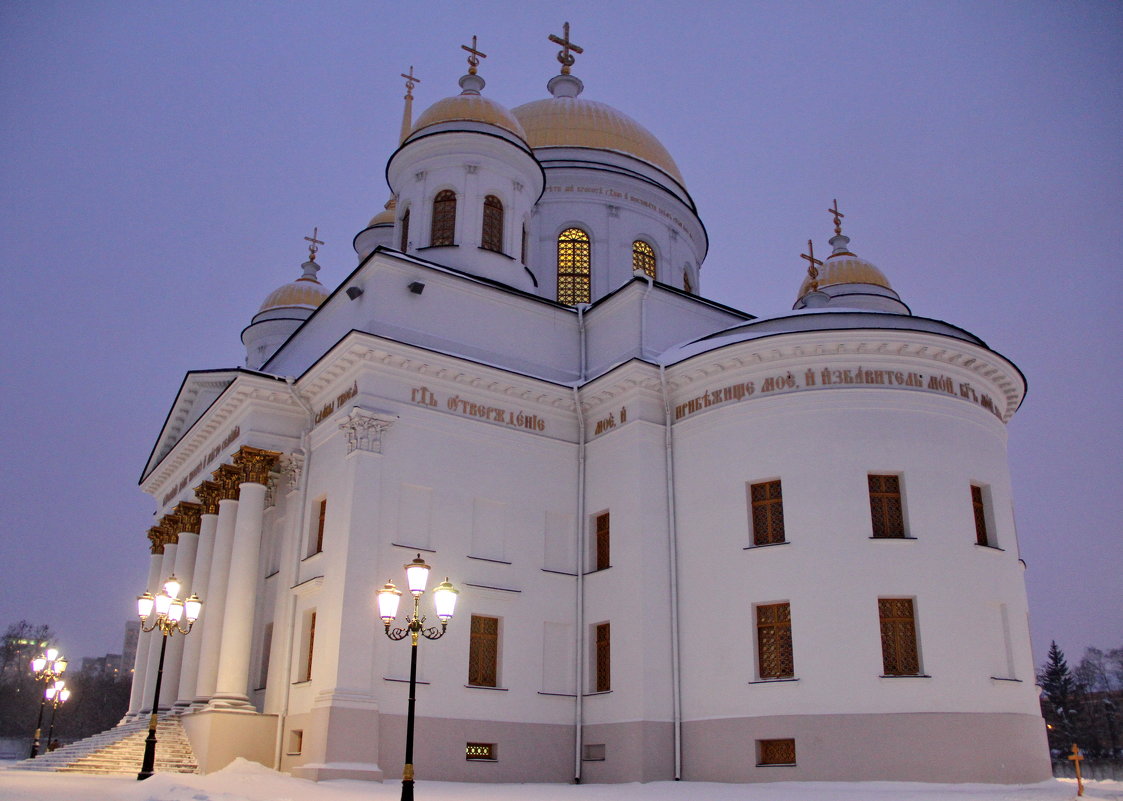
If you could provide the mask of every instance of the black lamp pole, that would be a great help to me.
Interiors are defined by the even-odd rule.
[[[157,739],[156,733],[158,716],[158,707],[161,689],[163,668],[167,641],[170,632],[162,630],[161,646],[153,700],[150,718],[148,735],[145,741],[145,747],[141,769],[137,777],[139,781],[153,776],[154,770],[155,754]]]

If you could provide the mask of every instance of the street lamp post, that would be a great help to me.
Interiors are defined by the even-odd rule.
[[[54,648],[49,648],[40,656],[32,660],[30,666],[37,682],[41,681],[46,686],[60,679],[68,663],[64,657],[59,656],[58,650]],[[30,758],[36,757],[39,751],[41,730],[44,708],[47,699],[45,692],[41,699],[33,742],[30,752]]]
[[[173,574],[164,584],[160,593],[154,596],[148,591],[137,597],[138,610],[142,632],[150,632],[158,628],[162,636],[161,645],[148,734],[146,739],[142,766],[137,778],[143,780],[153,775],[154,771],[158,709],[167,638],[177,632],[186,636],[201,613],[202,603],[195,593],[185,600],[177,599],[182,586]],[[156,615],[150,625],[146,623],[153,614],[154,610]],[[186,628],[182,627],[181,620],[186,620]]]
[[[47,747],[50,751],[53,740],[53,728],[55,724],[55,718],[59,705],[66,702],[71,695],[71,691],[65,688],[65,681],[60,679],[45,690],[45,699],[52,702],[52,708],[49,725],[47,740]]]
[[[420,635],[433,641],[443,636],[454,611],[458,590],[446,579],[433,590],[435,609],[441,626],[424,627],[425,617],[419,615],[420,596],[424,594],[430,568],[419,555],[405,566],[408,588],[413,597],[413,612],[407,617],[405,626],[390,629],[396,618],[401,593],[390,580],[377,592],[379,614],[384,624],[386,636],[395,641],[404,639],[409,634],[411,642],[411,656],[405,756],[403,772],[401,801],[413,801],[414,770],[413,765],[413,748],[416,690],[417,648]]]

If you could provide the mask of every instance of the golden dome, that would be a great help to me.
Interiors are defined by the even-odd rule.
[[[269,294],[261,306],[258,313],[280,308],[296,307],[317,308],[329,294],[326,288],[314,278],[303,277],[278,288]]]
[[[532,148],[553,147],[579,147],[621,152],[652,164],[672,176],[675,180],[684,185],[682,175],[670,154],[658,139],[640,124],[625,114],[606,104],[576,97],[554,96],[518,106],[511,111],[526,131],[525,139]]]
[[[881,270],[868,261],[848,252],[834,254],[825,261],[819,271],[817,283],[819,289],[829,286],[843,284],[866,284],[879,286],[892,291],[891,285]],[[811,276],[805,276],[797,297],[802,297],[811,291]]]
[[[459,121],[483,122],[503,129],[526,141],[526,134],[523,127],[510,111],[501,105],[477,93],[464,93],[438,101],[423,112],[414,124],[411,131],[411,136],[427,127],[441,123]]]
[[[397,204],[396,196],[392,196],[385,205],[384,210],[373,217],[368,224],[368,228],[376,225],[385,224],[393,224],[395,221],[395,212]]]

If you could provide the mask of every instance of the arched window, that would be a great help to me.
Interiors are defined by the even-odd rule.
[[[646,274],[652,279],[656,279],[656,259],[654,250],[649,244],[641,240],[637,240],[633,242],[632,255],[632,264],[633,272],[642,270]]]
[[[500,199],[493,195],[487,195],[484,200],[481,248],[497,252],[503,252],[503,226],[504,212],[503,205]]]
[[[430,246],[445,246],[454,244],[455,221],[457,200],[454,192],[450,190],[443,190],[434,197]]]
[[[570,305],[590,302],[590,241],[587,232],[577,228],[570,228],[563,231],[558,238],[558,272],[557,276],[558,288],[558,301]]]
[[[410,208],[407,208],[402,215],[401,220],[400,251],[404,252],[407,250],[409,241]]]
[[[688,293],[693,293],[693,289],[690,277],[690,273],[688,268],[684,268],[683,273],[683,289]]]

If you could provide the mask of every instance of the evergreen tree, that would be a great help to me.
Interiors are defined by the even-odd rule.
[[[1042,712],[1048,726],[1049,743],[1054,752],[1067,751],[1076,740],[1076,731],[1079,714],[1076,701],[1077,690],[1076,683],[1063,653],[1056,643],[1052,640],[1044,669],[1038,678],[1042,689]]]

